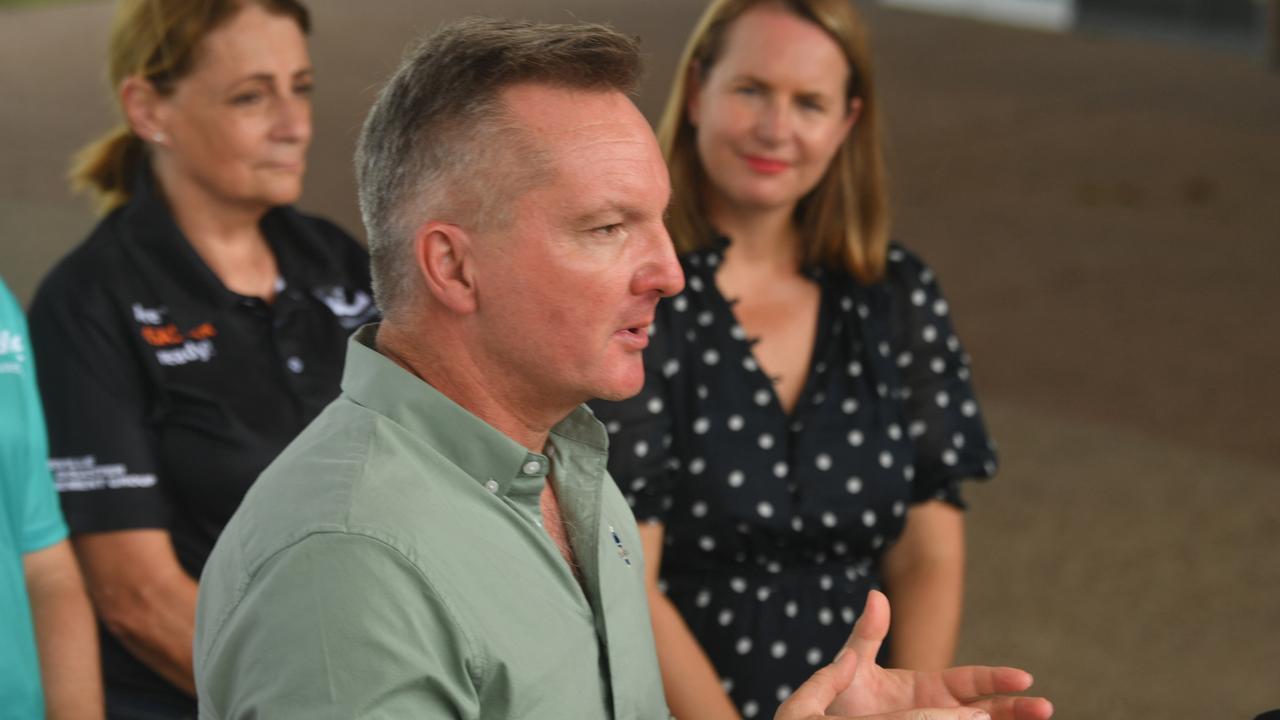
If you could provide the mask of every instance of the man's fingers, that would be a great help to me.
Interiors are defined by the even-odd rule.
[[[858,663],[858,655],[854,652],[845,648],[832,663],[816,672],[787,699],[775,714],[775,720],[799,720],[823,716],[838,694],[846,689],[854,678]]]
[[[848,720],[992,720],[991,716],[984,709],[969,707],[961,707],[957,708],[917,709],[870,716],[860,716],[857,718]]]
[[[878,590],[871,590],[869,594],[862,614],[859,618],[845,646],[857,653],[859,657],[874,661],[887,634],[890,624],[890,607],[887,597]]]
[[[979,708],[987,711],[994,720],[1048,720],[1052,717],[1054,710],[1051,702],[1044,698],[1036,697],[996,697],[983,699],[975,702],[969,703],[969,707]]]
[[[961,699],[977,698],[989,695],[1023,692],[1033,684],[1033,677],[1028,673],[1020,669],[1009,667],[963,666],[942,671],[941,677],[947,689],[953,697]]]

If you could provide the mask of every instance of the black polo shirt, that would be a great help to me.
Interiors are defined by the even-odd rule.
[[[280,276],[277,296],[271,304],[227,290],[186,240],[148,173],[140,173],[131,202],[105,217],[85,242],[61,261],[42,282],[30,312],[31,334],[50,437],[50,454],[64,513],[73,534],[153,527],[169,530],[180,564],[197,579],[216,539],[254,479],[315,415],[338,394],[347,337],[356,327],[375,318],[365,250],[334,224],[281,207],[268,212],[260,224],[277,260]],[[184,698],[104,635],[104,668],[109,691],[138,690]]]

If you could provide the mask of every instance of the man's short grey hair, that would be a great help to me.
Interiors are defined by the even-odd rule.
[[[411,254],[412,236],[421,223],[433,218],[477,228],[499,226],[509,221],[507,210],[520,191],[544,174],[535,139],[514,125],[500,98],[501,90],[518,84],[533,83],[579,90],[634,92],[642,72],[637,41],[607,27],[593,24],[556,25],[471,17],[446,24],[411,47],[377,99],[364,124],[355,157],[360,206],[369,241],[375,297],[385,316],[396,317],[413,294],[417,270]]]

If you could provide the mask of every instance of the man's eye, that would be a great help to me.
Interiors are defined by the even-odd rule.
[[[592,233],[606,237],[614,237],[624,233],[624,227],[622,223],[615,223],[595,228]]]
[[[306,96],[312,94],[314,87],[314,83],[310,82],[300,83],[294,87],[294,93],[299,95]]]

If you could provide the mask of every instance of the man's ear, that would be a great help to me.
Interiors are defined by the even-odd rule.
[[[463,228],[453,224],[432,220],[421,225],[414,237],[414,257],[419,274],[427,291],[440,303],[458,314],[469,314],[475,312],[477,305],[475,275],[475,258],[472,252],[472,238]]]
[[[169,142],[167,123],[168,119],[168,108],[163,98],[150,81],[139,75],[133,75],[123,81],[119,89],[119,99],[126,121],[131,128],[144,142],[165,145]]]

